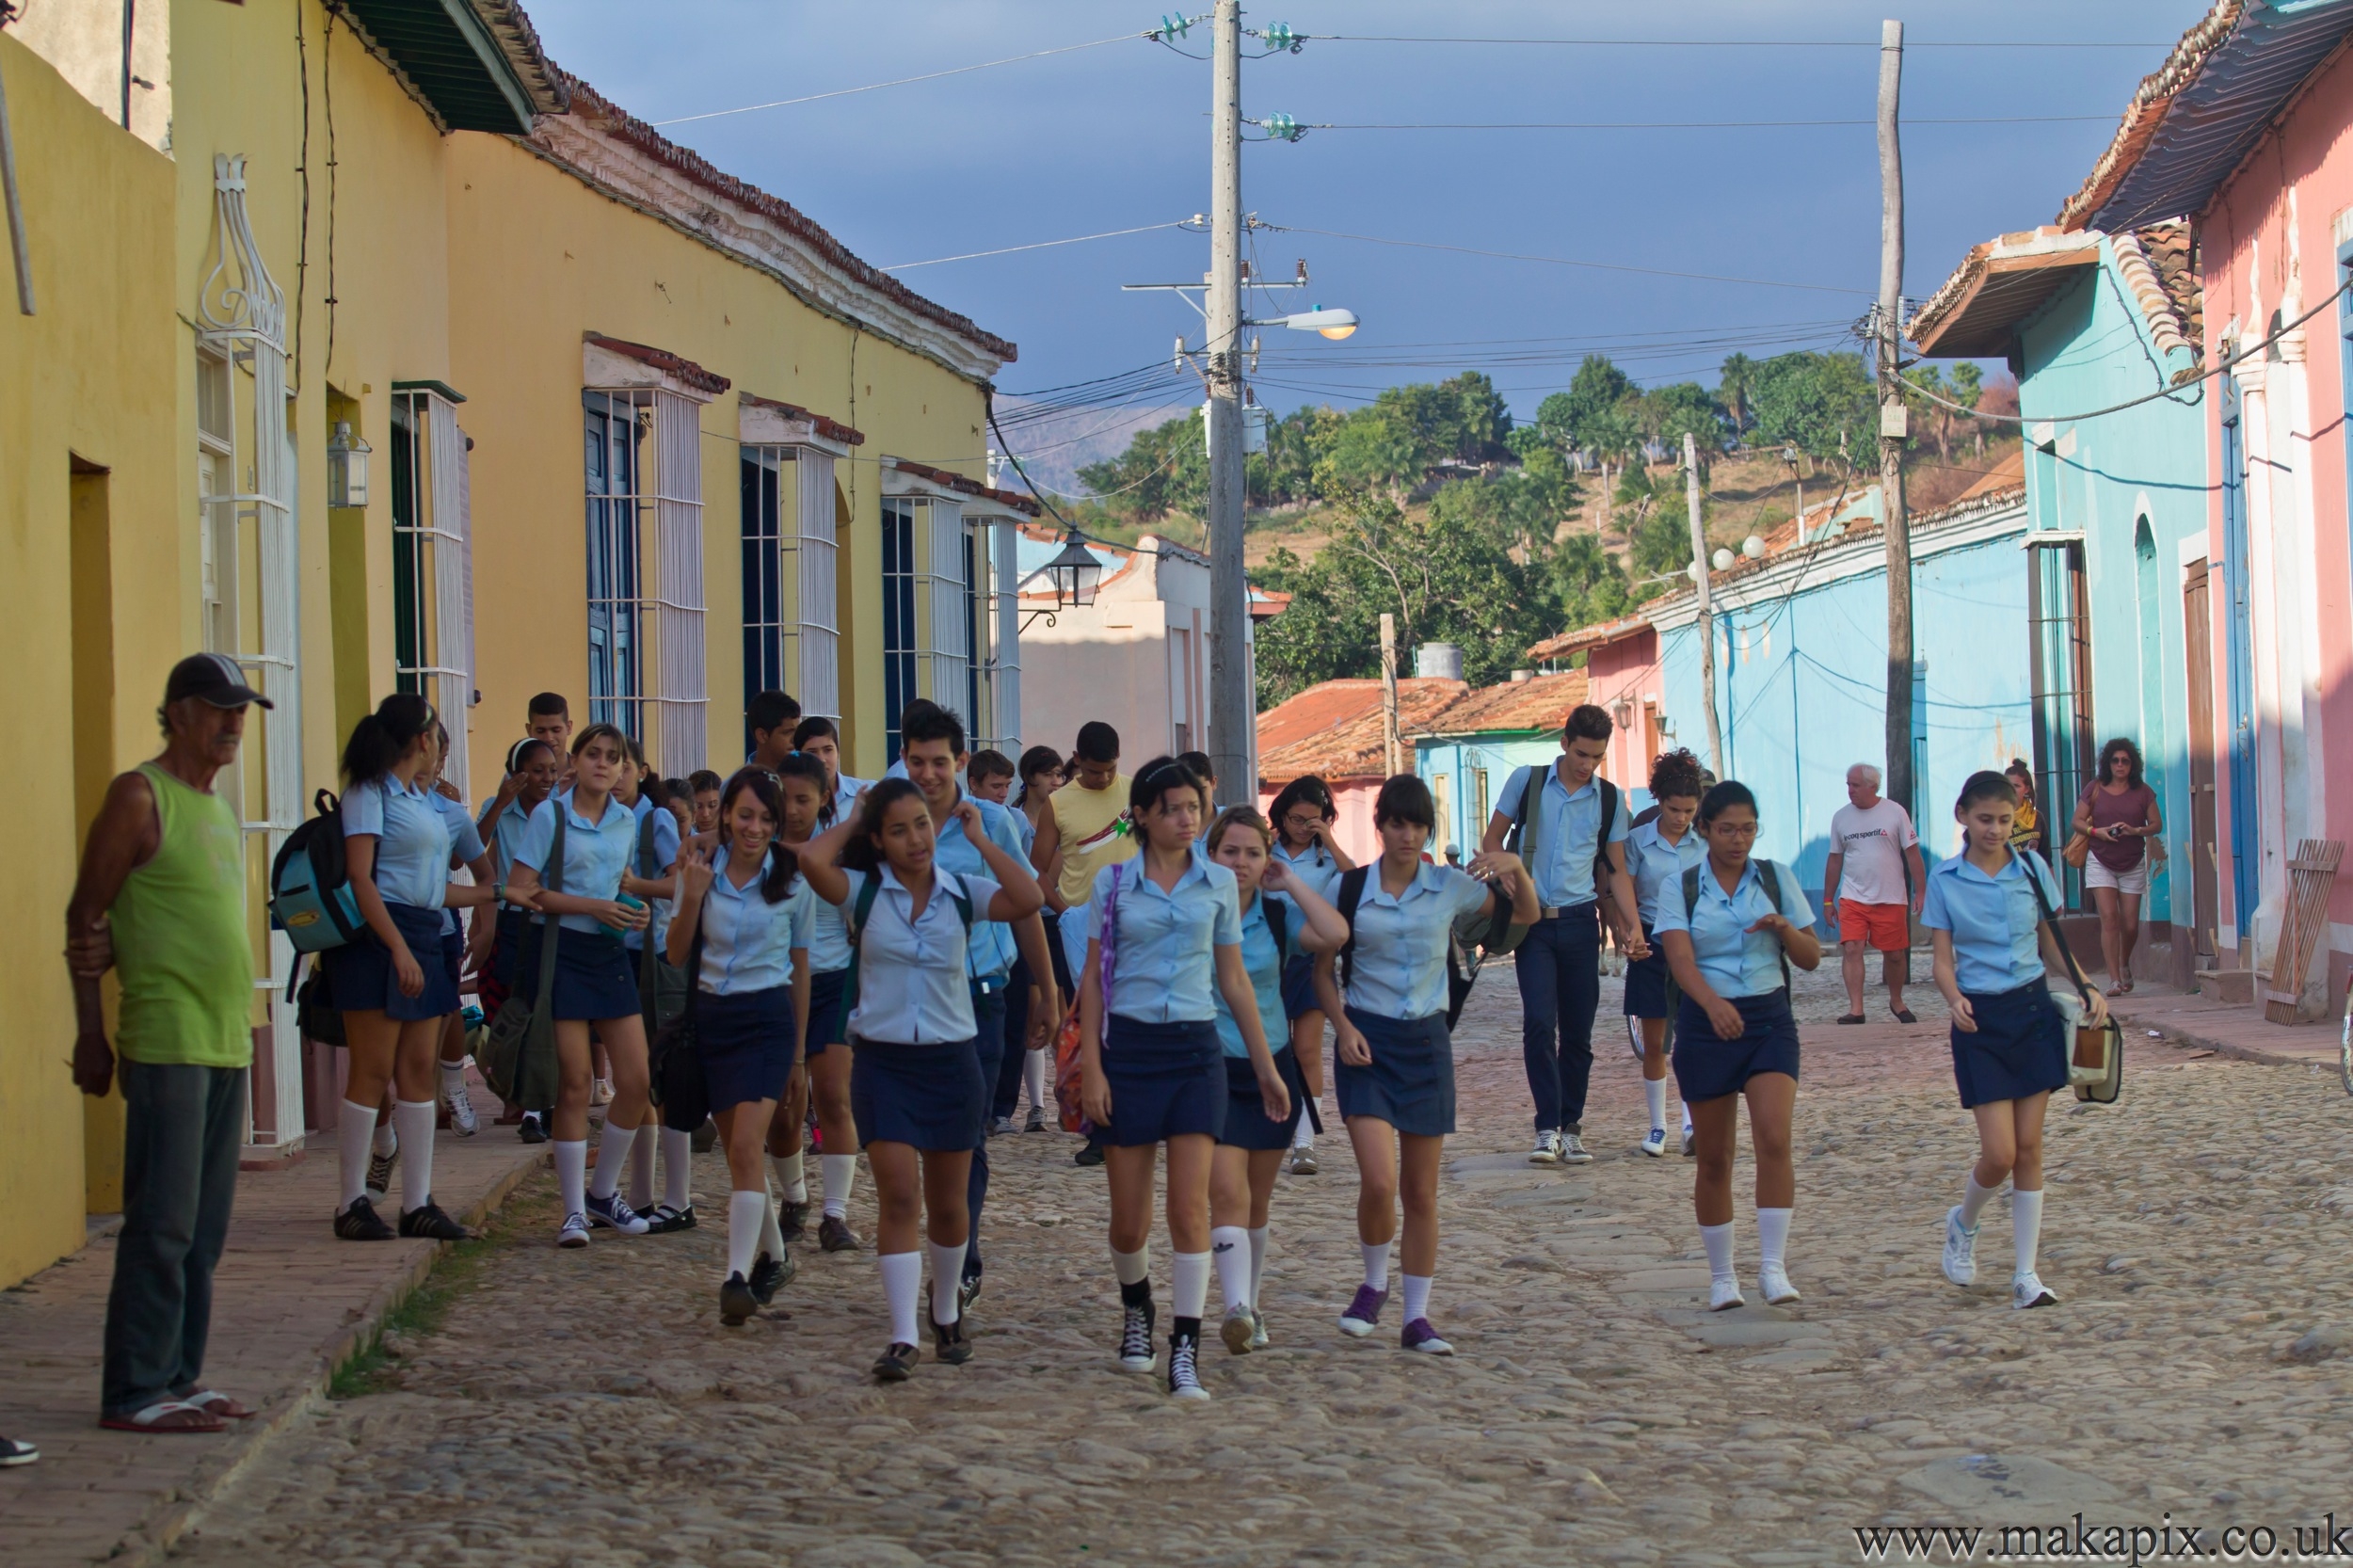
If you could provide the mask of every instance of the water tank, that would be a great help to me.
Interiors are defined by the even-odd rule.
[[[1530,681],[1534,679],[1534,671],[1527,668],[1520,668],[1510,671],[1510,680],[1513,683],[1525,683]]]
[[[1420,645],[1416,651],[1416,676],[1423,678],[1459,680],[1463,679],[1464,662],[1462,650],[1456,644],[1433,642]]]

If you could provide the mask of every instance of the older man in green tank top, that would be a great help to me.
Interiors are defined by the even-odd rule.
[[[124,1208],[104,1328],[101,1425],[136,1432],[209,1432],[252,1413],[227,1395],[204,1388],[200,1377],[211,1311],[212,1279],[230,1222],[245,1122],[255,990],[242,828],[229,802],[213,790],[216,775],[236,762],[248,706],[271,707],[226,655],[198,654],[179,662],[169,676],[160,714],[166,743],[160,757],[115,778],[88,835],[66,924],[79,1023],[72,1073],[85,1094],[104,1096],[119,1068],[125,1106]],[[99,981],[109,967],[120,981],[119,1021],[111,1047],[105,1033]]]

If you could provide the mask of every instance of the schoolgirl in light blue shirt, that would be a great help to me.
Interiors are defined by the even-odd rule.
[[[1213,1020],[1217,1013],[1212,998],[1213,949],[1238,946],[1241,938],[1236,887],[1231,872],[1193,854],[1193,840],[1184,845],[1190,859],[1170,887],[1162,888],[1137,859],[1108,866],[1096,872],[1088,907],[1088,931],[1096,952],[1089,966],[1097,966],[1112,901],[1116,900],[1115,960],[1107,1008],[1111,1014],[1150,1023]]]
[[[567,821],[565,859],[562,869],[562,894],[567,897],[611,902],[622,895],[624,875],[633,876],[638,820],[632,809],[608,795],[598,819],[591,821],[576,808],[577,786],[551,797],[533,811],[513,856],[514,865],[540,872],[552,850],[555,813],[564,811]],[[603,920],[589,913],[565,913],[558,919],[562,929],[588,933],[603,930]]]
[[[1657,818],[1630,830],[1626,841],[1626,853],[1636,889],[1638,910],[1644,928],[1655,929],[1661,892],[1672,888],[1672,896],[1679,900],[1682,873],[1705,859],[1706,846],[1697,834],[1687,830],[1678,842],[1670,842],[1661,833]]]
[[[1736,888],[1728,892],[1718,878],[1703,870],[1695,900],[1687,915],[1680,881],[1661,900],[1653,927],[1661,937],[1673,932],[1685,936],[1694,954],[1699,973],[1714,995],[1726,1000],[1777,994],[1785,988],[1783,967],[1785,943],[1769,921],[1778,915],[1799,929],[1812,926],[1815,915],[1792,872],[1775,867],[1780,900],[1777,905],[1765,887],[1759,860],[1750,859],[1741,867]]]
[[[369,835],[376,840],[372,876],[378,891],[388,903],[439,911],[443,905],[453,842],[452,827],[430,790],[390,775],[348,788],[342,800],[341,812],[344,839]]]

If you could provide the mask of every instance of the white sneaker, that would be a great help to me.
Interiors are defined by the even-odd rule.
[[[1791,1282],[1784,1267],[1780,1263],[1760,1263],[1758,1278],[1760,1291],[1769,1304],[1785,1304],[1801,1300],[1800,1293]]]
[[[1695,1129],[1688,1123],[1682,1129],[1681,1152],[1687,1159],[1695,1155]]]
[[[1736,1278],[1724,1277],[1711,1279],[1709,1311],[1721,1311],[1744,1306],[1745,1301]]]
[[[590,1243],[589,1225],[585,1213],[575,1211],[567,1215],[559,1228],[557,1242],[558,1248],[572,1249],[586,1247]]]
[[[993,1119],[991,1129],[991,1136],[1015,1134],[1017,1130],[1012,1116],[1000,1116]]]
[[[1559,1161],[1564,1164],[1570,1164],[1590,1162],[1593,1157],[1582,1143],[1580,1134],[1573,1132],[1564,1132],[1558,1135],[1560,1142]]]
[[[1265,1349],[1270,1343],[1263,1314],[1254,1305],[1250,1310],[1252,1325],[1252,1333],[1249,1344],[1252,1351]]]
[[[1667,1133],[1663,1128],[1652,1128],[1640,1144],[1641,1152],[1649,1157],[1657,1158],[1664,1156]]]
[[[1246,1306],[1237,1306],[1226,1311],[1222,1329],[1222,1336],[1229,1354],[1246,1354],[1253,1348],[1254,1331],[1251,1310]]]
[[[1318,1173],[1319,1166],[1312,1145],[1295,1145],[1289,1152],[1286,1168],[1287,1173],[1292,1175],[1310,1175]]]
[[[1556,1166],[1561,1162],[1561,1141],[1560,1132],[1548,1129],[1537,1132],[1528,1159],[1529,1164],[1542,1166]]]
[[[1947,1213],[1942,1259],[1942,1272],[1954,1285],[1966,1288],[1974,1284],[1977,1272],[1974,1256],[1977,1229],[1963,1226],[1961,1220],[1961,1208],[1956,1205]]]
[[[461,1081],[443,1096],[443,1102],[449,1113],[452,1130],[458,1136],[469,1137],[475,1135],[479,1126],[477,1114],[472,1105],[468,1087]]]
[[[2059,1299],[2042,1284],[2035,1272],[2013,1275],[2013,1308],[2022,1310],[2058,1304]]]
[[[593,1080],[592,1091],[592,1102],[599,1107],[611,1103],[615,1096],[615,1091],[609,1080],[600,1078]]]

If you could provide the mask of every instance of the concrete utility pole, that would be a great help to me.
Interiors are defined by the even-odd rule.
[[[1883,21],[1878,104],[1878,138],[1882,191],[1882,222],[1877,366],[1881,408],[1881,467],[1887,594],[1887,676],[1885,715],[1886,795],[1916,814],[1913,760],[1914,656],[1912,565],[1902,461],[1908,424],[1900,376],[1901,301],[1904,241],[1903,189],[1898,124],[1903,23]]]
[[[1710,600],[1708,551],[1704,528],[1695,437],[1688,430],[1683,436],[1683,456],[1687,476],[1687,505],[1693,552],[1693,563],[1697,592],[1697,626],[1702,645],[1702,684],[1709,753],[1709,767],[1720,781],[1726,776],[1717,697],[1716,648]]]
[[[1241,37],[1239,0],[1217,0],[1213,20],[1211,264],[1205,302],[1207,331],[1209,551],[1211,560],[1209,745],[1222,806],[1255,803],[1255,705],[1246,639],[1249,625],[1244,552],[1246,456],[1242,407],[1241,348]]]
[[[1380,646],[1383,690],[1383,727],[1385,776],[1394,777],[1402,771],[1402,753],[1397,684],[1397,648],[1394,614],[1383,613],[1379,618]]]

